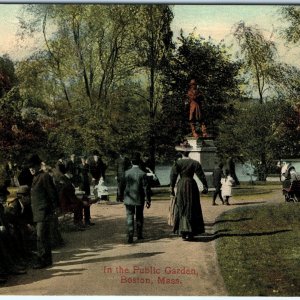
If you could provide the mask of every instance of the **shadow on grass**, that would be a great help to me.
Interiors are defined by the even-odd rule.
[[[244,221],[252,220],[252,218],[241,218],[239,219],[223,220],[216,220],[212,225],[223,223],[232,223]]]
[[[266,236],[274,235],[292,231],[293,230],[281,230],[266,232],[243,233],[224,233],[229,231],[231,230],[221,230],[219,231],[218,231],[213,234],[204,234],[200,236],[196,236],[193,241],[194,242],[210,242],[217,239],[225,237],[238,237],[236,236],[245,237]]]
[[[259,204],[263,204],[267,202],[265,201],[250,201],[252,202],[248,201],[250,202],[243,202],[233,203],[229,205],[235,206],[240,205],[238,206],[242,205],[246,205]]]

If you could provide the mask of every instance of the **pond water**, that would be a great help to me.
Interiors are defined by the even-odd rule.
[[[157,165],[155,173],[159,180],[161,185],[165,186],[170,184],[170,177],[171,165]],[[243,164],[236,164],[236,172],[238,179],[242,182],[250,182],[251,178],[250,174],[253,174],[254,169],[249,165],[247,164],[241,165]],[[118,185],[117,184],[115,177],[116,176],[107,176],[106,180],[106,184],[110,187]],[[252,181],[256,180],[256,176],[252,176]],[[275,179],[279,180],[279,176]],[[269,178],[269,180],[273,180],[273,178]]]
[[[254,171],[254,167],[249,164],[244,164],[236,163],[236,174],[240,182],[249,182],[254,181],[258,178],[257,177],[253,175]],[[158,178],[160,182],[161,186],[166,186],[170,184],[170,177],[171,165],[170,165],[164,164],[166,165],[160,165],[156,166],[156,175]],[[115,175],[108,175],[106,179],[106,184],[109,188],[112,191],[116,189],[117,183],[116,178],[115,180]],[[286,160],[289,162],[294,166],[295,166],[297,172],[299,172],[300,170],[300,160],[295,159],[297,160]],[[266,181],[279,181],[279,173],[276,177],[272,176],[268,177]],[[198,180],[196,180],[198,184]]]

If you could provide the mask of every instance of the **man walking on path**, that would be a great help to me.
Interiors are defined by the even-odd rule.
[[[31,204],[33,215],[33,220],[36,224],[37,238],[37,257],[38,255],[37,263],[33,268],[44,268],[52,265],[51,238],[50,229],[52,217],[58,204],[58,196],[53,181],[52,177],[41,169],[42,162],[38,155],[32,155],[29,161],[29,167],[30,171],[33,176],[33,180],[31,188]]]
[[[224,200],[222,196],[221,189],[221,180],[224,176],[223,169],[223,163],[220,163],[217,168],[215,168],[212,175],[213,179],[213,184],[215,188],[215,190],[213,194],[213,200],[212,205],[217,205],[216,203],[216,199],[218,195],[221,201],[223,205],[224,204]]]
[[[150,191],[149,187],[146,173],[139,168],[139,156],[135,155],[131,162],[132,162],[132,168],[125,172],[125,176],[124,183],[121,189],[121,193],[126,208],[127,220],[128,238],[127,243],[133,243],[134,231],[134,216],[136,213],[137,239],[139,240],[143,239],[144,206],[146,200],[146,207],[149,208],[151,204],[151,200]]]
[[[121,202],[123,201],[121,198],[121,190],[125,175],[125,172],[132,167],[129,159],[125,156],[124,156],[122,151],[119,155],[119,157],[116,161],[117,171],[117,177],[116,175],[118,187],[117,188],[117,202]]]

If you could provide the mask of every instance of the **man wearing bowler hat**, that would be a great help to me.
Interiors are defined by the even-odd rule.
[[[50,226],[52,218],[58,203],[58,196],[52,179],[50,175],[41,169],[42,160],[35,154],[30,157],[28,164],[30,171],[33,176],[33,180],[31,188],[31,204],[33,216],[33,220],[36,224],[37,238],[37,262],[33,267],[37,269],[44,268],[52,265],[52,259],[50,231]]]

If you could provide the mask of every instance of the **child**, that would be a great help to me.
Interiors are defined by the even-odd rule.
[[[222,192],[222,196],[224,200],[224,204],[229,205],[229,199],[232,195],[232,185],[233,185],[235,181],[234,180],[230,175],[230,173],[228,169],[226,169],[225,172],[225,178],[223,178],[221,179],[222,189],[221,187]]]

